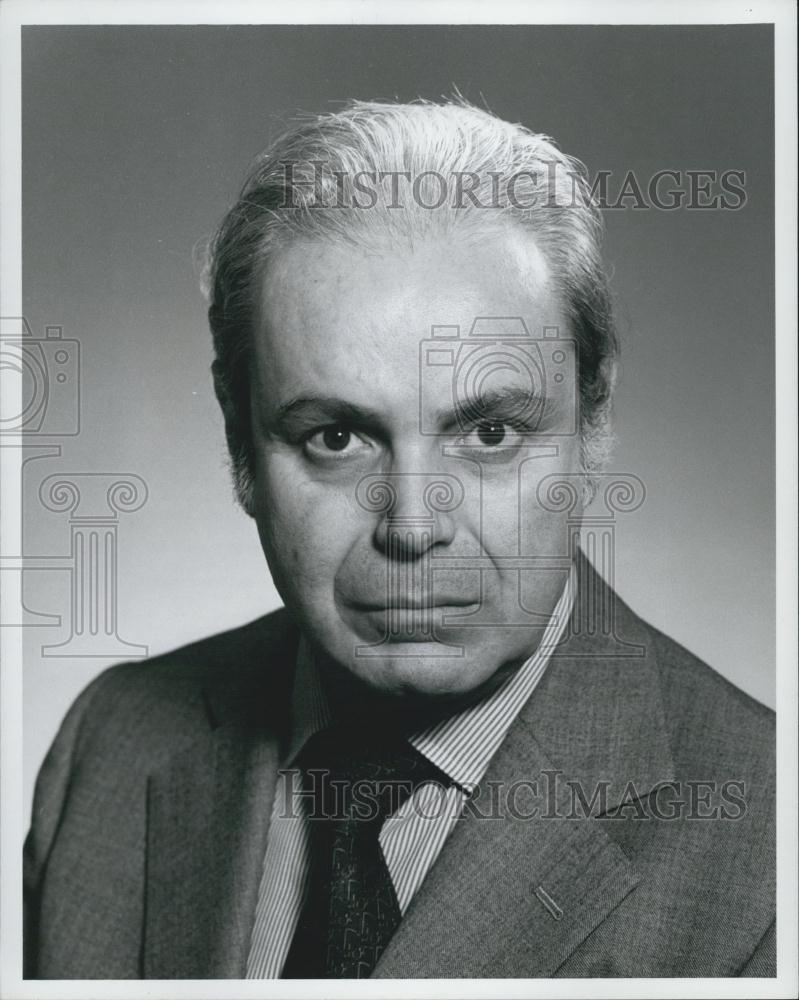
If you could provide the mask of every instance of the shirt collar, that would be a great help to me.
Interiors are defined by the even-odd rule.
[[[573,609],[576,591],[576,570],[573,564],[565,585],[536,650],[502,685],[478,703],[411,734],[408,741],[454,782],[470,794],[482,778],[492,757],[506,736],[509,729],[544,674],[552,653],[561,640]],[[292,703],[291,738],[283,766],[290,766],[310,736],[333,723],[334,717],[315,664],[312,648],[305,638],[301,637],[298,649]]]
[[[576,590],[576,569],[572,566],[564,588],[535,651],[502,685],[476,704],[412,735],[409,739],[412,745],[444,772],[452,780],[470,794],[482,778],[493,756],[524,705],[543,676],[553,651],[562,638],[573,608]]]

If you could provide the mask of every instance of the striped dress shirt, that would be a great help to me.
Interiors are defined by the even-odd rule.
[[[495,691],[480,702],[410,736],[409,742],[452,780],[449,788],[432,782],[422,786],[382,825],[379,841],[403,916],[461,814],[462,807],[479,783],[511,725],[541,679],[556,645],[560,642],[574,604],[576,577],[574,566],[535,653]],[[310,869],[310,838],[300,771],[291,765],[309,737],[333,721],[307,646],[300,644],[293,707],[294,718],[291,742],[279,772],[248,959],[247,979],[279,979],[307,893]]]

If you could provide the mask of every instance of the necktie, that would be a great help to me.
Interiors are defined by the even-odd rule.
[[[402,917],[378,838],[383,823],[421,785],[429,781],[449,784],[444,774],[397,734],[350,734],[334,727],[311,738],[300,756],[304,791],[308,797],[312,858],[308,894],[282,974],[284,978],[368,978]]]

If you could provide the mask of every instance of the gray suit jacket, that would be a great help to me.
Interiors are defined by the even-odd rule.
[[[488,793],[460,820],[374,971],[377,977],[775,976],[774,715],[632,613],[584,563],[579,593],[616,605],[614,636],[593,632],[579,600],[570,634],[493,759],[481,788],[495,788],[499,814],[487,808]],[[72,706],[40,772],[25,853],[26,975],[41,978],[239,978],[244,976],[282,739],[285,735],[297,634],[284,611],[147,662],[113,667],[92,683]]]

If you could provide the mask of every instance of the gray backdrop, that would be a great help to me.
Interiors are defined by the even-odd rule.
[[[644,183],[659,170],[744,170],[747,202],[739,211],[631,208],[607,211],[607,249],[623,342],[623,380],[618,393],[616,470],[633,472],[647,485],[646,503],[617,525],[616,583],[632,607],[757,698],[774,704],[773,198],[772,35],[770,27],[315,27],[39,27],[23,29],[23,279],[26,316],[37,338],[52,324],[80,343],[80,434],[58,438],[60,456],[42,450],[25,466],[25,554],[41,558],[25,580],[26,603],[33,613],[61,616],[61,623],[28,617],[24,681],[25,795],[58,723],[77,691],[101,668],[135,648],[93,644],[94,656],[65,656],[75,645],[42,651],[71,637],[74,511],[46,509],[39,485],[54,473],[132,473],[145,481],[149,495],[140,510],[112,512],[102,531],[117,532],[116,592],[109,592],[114,567],[105,566],[99,631],[158,652],[249,619],[278,605],[252,523],[234,507],[226,471],[222,425],[209,383],[210,345],[191,252],[233,199],[249,159],[270,141],[294,110],[319,111],[347,98],[439,98],[457,86],[464,96],[555,138],[562,148],[585,161],[592,173],[611,170],[610,191],[632,170]],[[95,488],[112,480],[82,477]]]

